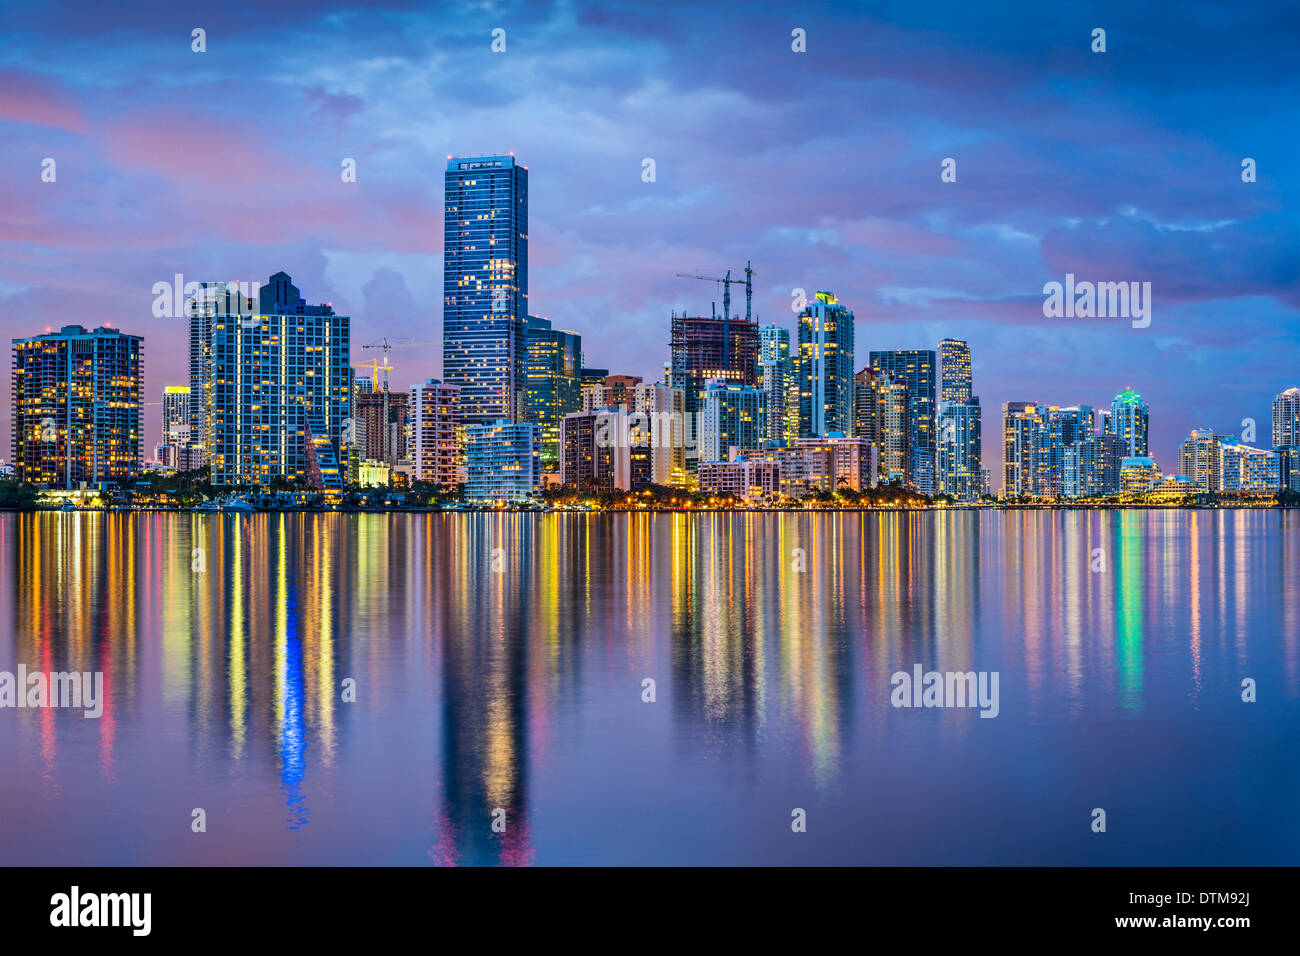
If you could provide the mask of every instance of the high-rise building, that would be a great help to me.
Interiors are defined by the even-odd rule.
[[[1122,457],[1120,465],[1120,491],[1125,494],[1141,493],[1148,491],[1162,479],[1162,473],[1155,460],[1147,456]]]
[[[417,480],[431,482],[443,488],[450,488],[466,482],[465,435],[459,417],[459,387],[444,384],[437,379],[428,379],[422,385],[411,385],[409,399],[411,421],[410,452],[413,477]]]
[[[789,329],[776,325],[764,325],[760,327],[759,386],[767,395],[767,440],[776,443],[789,443],[797,437],[798,421],[798,391],[794,372],[795,364],[792,355]]]
[[[581,407],[582,364],[581,337],[574,332],[553,329],[550,320],[530,315],[527,321],[527,364],[528,420],[539,426],[543,470],[553,470],[558,460],[560,422],[564,415]]]
[[[220,313],[228,321],[242,321],[252,327],[254,315],[262,312],[260,301],[264,298],[273,301],[281,286],[272,287],[264,297],[258,288],[252,295],[246,295],[247,288],[224,282],[198,282],[196,294],[188,301],[188,313],[190,338],[189,349],[191,445],[197,446],[200,463],[208,462],[212,429],[213,399],[211,374],[213,369],[211,350],[214,317]],[[288,281],[287,275],[279,273],[272,280]]]
[[[1098,497],[1115,493],[1120,490],[1119,467],[1121,458],[1119,438],[1115,435],[1093,434],[1067,447],[1064,456],[1064,469],[1063,496],[1069,499]]]
[[[354,397],[354,417],[364,424],[365,443],[364,448],[365,457],[371,461],[378,462],[393,468],[408,459],[407,438],[407,426],[410,409],[410,395],[404,392],[390,392],[385,383],[378,390],[360,393]]]
[[[492,423],[465,427],[467,476],[465,499],[472,502],[518,502],[533,496],[540,488],[540,454],[537,426],[531,423],[502,420]]]
[[[212,396],[210,387],[211,357],[210,352],[213,309],[198,301],[191,303],[188,316],[190,329],[189,356],[191,442],[200,446],[202,461],[207,462],[209,450],[208,446]]]
[[[630,491],[630,437],[627,433],[626,411],[619,407],[604,407],[568,413],[562,418],[559,463],[562,484],[571,489],[598,492],[609,492],[617,489]]]
[[[761,446],[767,437],[766,405],[767,393],[759,388],[715,378],[706,384],[703,407],[700,416],[700,461],[725,461],[730,459],[729,448],[752,448]]]
[[[1272,442],[1274,448],[1286,448],[1300,446],[1300,388],[1292,387],[1280,393],[1274,400],[1272,408]]]
[[[723,315],[700,316],[672,313],[670,346],[671,356],[667,385],[682,391],[684,403],[688,470],[693,471],[699,458],[699,414],[702,408],[705,383],[714,378],[745,386],[758,386],[759,326],[746,317],[732,316],[727,310]]]
[[[876,485],[877,461],[877,450],[872,443],[863,438],[834,433],[823,438],[799,438],[792,449],[783,449],[783,469],[789,469],[793,481],[784,483],[787,488],[802,493],[819,490],[834,492],[849,490],[863,491]]]
[[[581,397],[581,409],[587,411],[609,407],[630,408],[633,390],[643,383],[641,377],[637,376],[619,374],[607,375],[600,383],[589,383],[583,387]]]
[[[206,429],[203,439],[214,484],[266,484],[276,476],[296,478],[316,487],[342,488],[343,470],[339,464],[345,430],[352,417],[350,350],[350,318],[336,314],[330,305],[307,305],[286,273],[279,272],[262,288],[257,315],[247,315],[221,302],[201,311],[198,334],[191,337],[191,366],[205,410],[201,413]],[[192,384],[191,410],[195,404]]]
[[[1180,457],[1179,474],[1193,481],[1202,491],[1210,492],[1219,490],[1220,476],[1219,472],[1220,460],[1220,437],[1209,428],[1195,428],[1183,442],[1180,449]]]
[[[977,500],[981,494],[982,474],[982,414],[978,397],[968,396],[961,402],[944,402],[939,405],[937,464],[938,491],[961,501]]]
[[[796,360],[800,397],[800,437],[825,437],[833,433],[852,434],[854,421],[854,314],[839,302],[831,292],[819,291],[800,313],[798,319],[798,351]]]
[[[1006,498],[1032,497],[1035,492],[1034,472],[1035,468],[1035,441],[1040,422],[1037,402],[1004,402],[1003,407],[1003,465],[1004,471],[1002,496]]]
[[[186,471],[202,466],[202,446],[193,440],[190,400],[191,391],[189,386],[165,386],[163,393],[161,441],[154,447],[154,458],[160,465],[182,471]]]
[[[684,464],[682,398],[681,392],[658,382],[634,385],[627,404],[587,409],[567,414],[561,422],[560,464],[560,482],[571,489],[601,492],[639,490],[653,485],[681,485],[686,483]]]
[[[878,421],[881,401],[881,377],[868,367],[857,372],[854,377],[854,414],[853,435],[875,443],[878,439],[880,429]]]
[[[1033,435],[1033,495],[1057,501],[1066,496],[1066,478],[1065,469],[1067,449],[1093,435],[1095,417],[1092,407],[1084,405],[1064,407],[1038,405],[1037,420]]]
[[[164,387],[162,407],[162,434],[164,441],[177,438],[181,433],[183,427],[187,435],[191,422],[190,399],[190,387],[173,385]]]
[[[1121,451],[1124,457],[1144,457],[1148,455],[1148,429],[1149,409],[1147,404],[1132,388],[1126,388],[1113,399],[1109,415],[1104,421],[1105,432],[1120,437]]]
[[[949,403],[964,404],[970,401],[972,389],[971,353],[968,343],[960,340],[946,338],[939,341],[940,381],[939,403]]]
[[[643,446],[648,460],[646,482],[661,485],[681,485],[686,483],[684,397],[682,392],[659,382],[636,384],[631,393],[630,411],[634,417],[629,431],[633,444],[633,455],[639,457]],[[639,488],[640,475],[638,466],[633,464],[633,489]]]
[[[346,421],[340,439],[340,448],[339,459],[349,482],[359,485],[361,474],[373,475],[376,468],[385,467],[367,456],[368,439],[365,420],[354,416]],[[354,383],[353,393],[354,397],[354,411],[356,392]]]
[[[730,461],[701,461],[698,474],[700,490],[708,494],[727,495],[743,500],[754,501],[775,496],[780,492],[780,467],[779,462],[759,459],[755,460],[739,457]]]
[[[13,340],[12,389],[12,456],[17,479],[48,488],[75,489],[84,486],[100,489],[134,477],[140,469],[142,450],[140,413],[142,389],[142,339],[104,326],[90,331],[79,325],[67,325],[58,332]]]
[[[1040,403],[1009,402],[1003,404],[1003,433],[1004,497],[1036,497],[1054,500],[1067,497],[1067,458],[1071,462],[1073,487],[1077,487],[1079,462],[1076,453],[1069,452],[1073,446],[1092,437],[1096,419],[1093,407],[1084,405],[1066,407],[1052,406]]]
[[[923,494],[933,494],[935,487],[935,468],[937,449],[936,424],[936,353],[932,350],[894,350],[890,351],[871,351],[869,355],[872,370],[905,387],[907,395],[907,415],[906,426],[911,484]]]
[[[462,419],[467,425],[493,423],[500,418],[518,422],[526,415],[528,282],[528,171],[510,155],[449,159],[445,173],[443,323],[445,382],[461,387]]]
[[[1220,441],[1218,470],[1219,482],[1216,490],[1229,493],[1240,492],[1272,492],[1282,489],[1280,457],[1277,451],[1248,446],[1231,439]]]
[[[1300,445],[1293,446],[1282,446],[1277,448],[1279,464],[1279,481],[1282,489],[1300,493]]]
[[[913,485],[913,466],[911,416],[912,404],[907,383],[874,372],[877,398],[875,413],[876,441],[881,481]]]

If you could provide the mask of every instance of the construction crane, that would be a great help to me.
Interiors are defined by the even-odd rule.
[[[358,363],[357,369],[370,369],[372,372],[372,388],[377,391],[379,387],[378,374],[381,369],[385,372],[385,381],[387,372],[393,370],[393,366],[386,364],[381,364],[379,360],[373,360],[369,363]]]
[[[389,389],[388,371],[393,370],[388,361],[390,349],[398,348],[434,346],[438,343],[431,342],[410,342],[399,340],[395,342],[390,341],[386,336],[379,341],[361,346],[363,350],[382,349],[383,355],[383,364],[370,363],[378,369],[382,369],[384,373],[383,382],[383,389],[386,393]],[[361,368],[370,367],[362,364]]]
[[[751,267],[751,262],[747,260],[744,280],[731,278],[731,270],[727,269],[725,278],[711,277],[695,274],[678,273],[676,277],[690,278],[723,284],[724,290],[723,300],[724,310],[724,319],[730,319],[730,284],[744,284],[746,291],[746,322],[752,322],[752,278],[755,273]]]

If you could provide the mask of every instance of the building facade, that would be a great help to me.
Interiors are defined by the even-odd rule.
[[[936,462],[937,452],[936,353],[932,350],[870,351],[870,366],[874,372],[905,388],[907,400],[906,420],[904,430],[908,453],[909,482],[922,494],[933,494],[936,483]]]
[[[1123,494],[1138,494],[1147,492],[1164,477],[1155,459],[1145,456],[1121,458],[1120,467],[1120,489]]]
[[[1039,423],[1037,402],[1003,402],[1003,498],[1021,498],[1033,496],[1034,491],[1035,434]]]
[[[766,405],[767,393],[759,388],[715,378],[706,384],[700,418],[700,461],[728,461],[731,447],[745,448],[762,446],[768,434]]]
[[[832,433],[852,434],[854,418],[854,316],[831,292],[819,291],[799,314],[797,368],[800,407],[799,437],[825,437]]]
[[[214,485],[266,484],[275,477],[293,478],[317,487],[342,487],[343,475],[338,462],[352,415],[349,317],[336,314],[330,305],[307,305],[287,274],[280,272],[263,287],[258,316],[224,311],[220,305],[206,314],[206,338],[198,342],[198,369],[207,431],[203,439]]]
[[[1105,433],[1116,435],[1120,440],[1122,457],[1146,457],[1149,451],[1148,433],[1149,419],[1149,409],[1147,404],[1132,388],[1126,388],[1113,399],[1109,414],[1104,420]]]
[[[1217,490],[1228,493],[1254,493],[1275,492],[1282,489],[1280,456],[1277,451],[1252,447],[1233,441],[1221,440],[1219,446],[1219,481]]]
[[[703,405],[705,384],[712,379],[720,379],[743,386],[758,387],[759,326],[745,317],[729,315],[690,316],[673,312],[671,319],[670,360],[666,385],[681,391],[683,395],[686,433],[686,462],[688,471],[694,472],[699,459],[700,439],[700,415]]]
[[[687,482],[686,459],[686,430],[684,393],[659,382],[638,384],[633,388],[630,398],[630,409],[632,416],[629,432],[633,445],[633,453],[639,455],[643,447],[647,456],[648,482],[659,485],[681,486]],[[635,480],[634,487],[640,487]]]
[[[1063,497],[1071,499],[1100,497],[1116,493],[1120,490],[1119,468],[1120,464],[1120,441],[1117,436],[1108,434],[1094,434],[1068,447],[1065,452]]]
[[[789,329],[776,325],[762,325],[760,329],[759,386],[767,395],[767,441],[786,445],[798,436],[798,390],[795,375]]]
[[[12,462],[17,479],[45,488],[104,488],[133,478],[140,471],[142,455],[141,408],[143,355],[143,338],[105,327],[89,330],[79,325],[67,325],[58,332],[13,340],[11,393],[12,411]]]
[[[410,413],[410,394],[403,392],[390,392],[385,383],[379,389],[353,395],[353,416],[364,425],[364,455],[369,460],[383,463],[392,468],[408,460],[407,429]]]
[[[1033,495],[1055,501],[1066,497],[1066,456],[1068,448],[1092,436],[1095,418],[1091,405],[1063,406],[1039,406],[1034,438]]]
[[[537,426],[531,423],[502,420],[493,423],[465,426],[467,478],[465,490],[465,500],[476,503],[519,502],[534,496],[540,488],[540,452]]]
[[[971,353],[968,343],[960,340],[945,338],[938,343],[938,354],[940,365],[940,380],[939,403],[968,404],[972,396],[972,380]]]
[[[462,418],[466,425],[493,423],[498,420],[520,421],[526,416],[527,390],[528,242],[528,170],[507,155],[448,159],[444,180],[443,381],[461,388]]]
[[[699,466],[698,478],[700,490],[709,494],[728,495],[740,500],[753,501],[772,498],[780,493],[780,466],[778,462],[764,459],[751,460],[741,457],[728,461],[702,461]]]
[[[937,490],[959,501],[972,501],[980,498],[982,483],[982,414],[978,398],[967,395],[965,401],[940,403],[938,424],[938,439]]]
[[[530,315],[527,321],[527,370],[528,420],[538,425],[542,448],[543,469],[553,468],[558,459],[560,422],[564,415],[580,409],[582,400],[582,360],[581,337],[574,332],[553,329],[550,320]]]
[[[1272,443],[1274,448],[1300,447],[1300,388],[1293,387],[1284,391],[1275,397],[1272,408]]]
[[[191,391],[190,387],[173,385],[164,387],[162,406],[162,436],[164,440],[175,439],[182,434],[182,428],[187,436],[191,422],[190,397]]]
[[[1220,437],[1209,428],[1197,428],[1192,430],[1191,435],[1183,441],[1180,449],[1179,474],[1188,478],[1205,492],[1218,491],[1220,479],[1219,467],[1220,463]]]
[[[466,482],[465,435],[459,412],[460,388],[429,378],[423,384],[410,386],[409,403],[411,417],[410,452],[413,478],[449,489]]]

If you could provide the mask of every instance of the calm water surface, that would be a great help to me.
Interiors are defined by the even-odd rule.
[[[969,514],[393,515],[0,514],[0,670],[102,670],[108,700],[98,721],[69,710],[0,709],[0,862],[14,864],[1300,864],[1300,512],[1042,512]],[[890,675],[919,663],[929,670],[999,672],[1000,715],[986,720],[972,710],[892,708]],[[1108,811],[1107,833],[1090,832],[1092,808]],[[791,832],[792,809],[807,810],[807,833]],[[192,809],[206,810],[207,833],[191,833]],[[1241,702],[1245,677],[1257,681],[1258,703]],[[506,833],[492,832],[493,809],[505,810]],[[655,680],[656,702],[642,702],[643,679]],[[350,677],[357,701],[342,701]]]

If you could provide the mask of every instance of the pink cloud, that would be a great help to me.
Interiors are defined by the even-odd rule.
[[[87,131],[87,123],[81,108],[73,99],[39,77],[19,70],[0,70],[0,122],[13,122],[55,128],[79,133]]]
[[[101,134],[106,156],[127,171],[138,170],[153,172],[184,183],[199,183],[230,190],[254,187],[273,189],[307,175],[308,166],[291,164],[267,142],[256,125],[188,110],[148,108],[127,114],[107,123]]]

